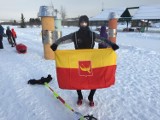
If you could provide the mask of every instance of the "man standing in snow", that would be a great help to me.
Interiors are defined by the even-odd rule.
[[[56,50],[59,44],[65,41],[66,41],[66,43],[70,42],[74,42],[75,49],[93,49],[95,44],[95,42],[107,44],[111,47],[112,47],[113,50],[116,50],[120,47],[114,43],[110,41],[106,38],[102,38],[96,33],[91,31],[89,27],[89,18],[85,15],[84,15],[79,18],[79,27],[80,27],[78,31],[75,32],[68,35],[62,37],[57,40],[56,41],[56,42],[51,45],[51,49],[54,51]],[[91,107],[94,106],[93,96],[94,96],[96,89],[92,89],[90,92],[89,97],[88,95],[89,104]],[[77,104],[80,105],[82,104],[83,96],[81,90],[77,90],[78,98]]]
[[[3,40],[4,29],[0,23],[0,49],[3,49],[3,44],[2,40]]]

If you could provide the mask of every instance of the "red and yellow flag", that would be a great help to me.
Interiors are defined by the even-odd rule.
[[[117,55],[116,54],[111,48],[106,48],[108,49],[97,49],[69,50],[57,50],[55,53],[56,67],[57,73],[57,77],[58,83],[60,88],[65,89],[76,89],[74,90],[81,89],[90,89],[105,88],[110,86],[114,84],[115,80],[116,64],[116,59]]]

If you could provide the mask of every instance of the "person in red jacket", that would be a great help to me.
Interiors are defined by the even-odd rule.
[[[15,47],[16,45],[16,40],[17,36],[15,31],[12,27],[11,31],[12,33],[12,38],[14,43],[13,43]]]

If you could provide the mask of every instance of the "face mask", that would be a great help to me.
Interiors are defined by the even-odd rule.
[[[86,27],[88,25],[87,22],[84,21],[80,23],[81,28],[82,27]]]

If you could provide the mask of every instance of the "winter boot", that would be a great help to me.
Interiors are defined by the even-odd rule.
[[[81,90],[77,90],[78,98],[77,105],[82,105],[83,96]]]
[[[94,104],[93,97],[88,96],[89,104],[90,107],[94,107]]]
[[[94,101],[89,101],[89,105],[90,107],[94,107]]]
[[[77,104],[77,105],[81,106],[79,105],[82,105],[82,99],[78,99]]]

